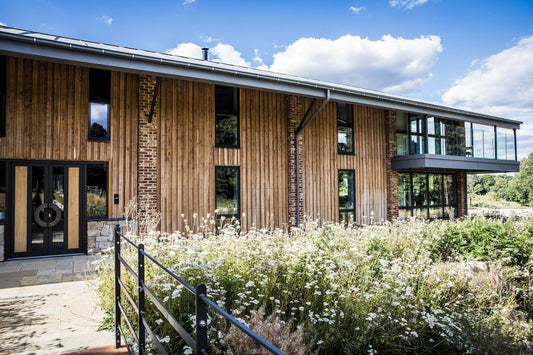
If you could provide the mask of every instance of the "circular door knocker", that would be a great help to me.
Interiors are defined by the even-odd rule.
[[[34,219],[37,224],[41,227],[46,228],[54,227],[56,225],[60,222],[62,216],[60,208],[56,205],[52,203],[45,203],[38,206],[35,210],[34,215]],[[51,215],[53,213],[55,213],[55,217],[53,219]],[[42,212],[44,219],[40,217]]]

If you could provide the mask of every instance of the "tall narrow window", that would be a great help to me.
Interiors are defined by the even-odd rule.
[[[6,56],[0,56],[0,137],[4,137],[6,134],[6,100],[7,92],[6,85],[7,79],[7,75]]]
[[[421,115],[409,114],[409,119],[410,141],[410,154],[426,154],[425,143],[426,139],[425,138],[426,131],[425,122],[426,124],[425,116]]]
[[[5,218],[6,206],[6,162],[4,161],[0,161],[0,221],[4,220],[6,217]]]
[[[240,196],[239,191],[240,181],[239,167],[227,166],[215,166],[215,203],[217,220],[223,217],[230,220],[232,217],[239,218],[240,216]]]
[[[354,124],[353,119],[353,107],[351,104],[337,103],[337,121],[338,143],[338,154],[354,154],[354,135],[353,128]]]
[[[239,93],[238,88],[216,85],[215,88],[215,146],[223,148],[239,148]]]
[[[87,207],[87,218],[107,218],[108,198],[108,167],[106,163],[89,163],[87,166],[87,191],[86,195]]]
[[[339,210],[339,221],[346,224],[349,223],[353,223],[355,219],[355,197],[354,189],[355,191],[354,180],[354,170],[338,170],[338,188]]]
[[[109,141],[110,137],[109,131],[110,121],[110,71],[92,68],[91,67],[89,75],[89,140],[100,141]]]

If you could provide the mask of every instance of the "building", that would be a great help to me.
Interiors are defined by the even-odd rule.
[[[84,41],[0,26],[0,237],[1,257],[8,258],[85,252],[110,246],[112,225],[123,216],[129,200],[136,199],[143,213],[161,212],[161,231],[183,230],[185,221],[199,223],[195,216],[239,217],[243,228],[296,226],[305,215],[326,220],[364,223],[414,215],[435,219],[466,215],[466,173],[519,171],[516,153],[516,132],[519,122],[363,89],[242,67]]]

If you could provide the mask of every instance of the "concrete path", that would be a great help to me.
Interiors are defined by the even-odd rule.
[[[97,306],[98,301],[94,288],[94,282],[86,278],[93,274],[91,263],[95,257],[80,255],[49,258],[20,260],[0,262],[0,354],[60,354],[107,346],[114,344],[114,334],[109,331],[98,331],[99,325],[105,313]]]

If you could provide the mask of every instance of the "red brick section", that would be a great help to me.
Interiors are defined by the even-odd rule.
[[[148,122],[156,81],[156,77],[144,75],[140,75],[139,80],[139,111],[138,134],[138,190],[137,192],[139,212],[143,215],[150,215],[158,211],[158,181],[157,177],[158,163],[157,147],[158,139],[157,125],[159,121],[158,116],[158,108],[156,104],[151,124]]]
[[[303,117],[305,108],[303,98],[292,96],[288,96],[288,167],[289,171],[288,175],[289,183],[289,199],[288,203],[289,217],[289,227],[296,227],[297,222],[296,187],[296,152],[295,133]],[[299,149],[300,163],[299,167],[300,183],[300,221],[304,220],[303,219],[303,156],[302,151],[303,147],[301,135],[300,134],[299,145]]]
[[[396,134],[397,126],[396,115],[396,111],[385,111],[386,149],[386,164],[387,186],[387,220],[391,221],[399,217],[398,183],[398,173],[391,168],[391,160],[396,154],[397,147]]]
[[[467,215],[467,203],[466,182],[467,184],[466,177],[466,172],[458,172],[457,175],[457,209],[458,209],[457,213],[458,217],[463,217]]]

